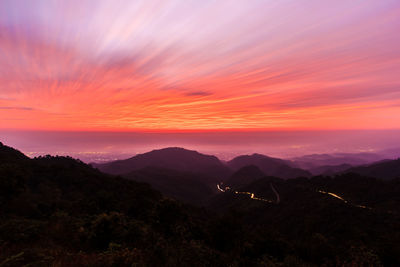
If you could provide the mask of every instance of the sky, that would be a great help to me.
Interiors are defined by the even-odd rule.
[[[0,129],[3,138],[11,138],[10,131],[84,132],[199,132],[238,131],[251,132],[264,131],[377,130],[400,129],[400,2],[396,0],[345,0],[327,1],[305,0],[200,0],[120,0],[98,1],[84,0],[54,1],[1,0],[0,5]]]

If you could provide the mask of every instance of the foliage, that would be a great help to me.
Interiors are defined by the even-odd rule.
[[[209,208],[197,208],[163,196],[148,185],[105,174],[79,161],[66,157],[45,157],[29,159],[14,151],[0,145],[0,155],[8,155],[0,159],[0,266],[229,266],[400,266],[399,180],[385,181],[348,174],[334,178],[320,177],[285,180],[269,177],[260,179],[240,189],[253,192],[259,197],[275,199],[270,184],[274,184],[281,197],[280,204],[257,201],[245,195],[239,196],[229,192],[220,194],[209,203]],[[325,194],[318,193],[318,190],[340,193],[348,202],[344,202]],[[364,205],[370,208],[360,208],[355,205]]]

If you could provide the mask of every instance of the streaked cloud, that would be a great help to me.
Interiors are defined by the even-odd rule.
[[[208,96],[212,94],[211,92],[201,91],[193,91],[185,93],[186,96]]]
[[[365,0],[324,2],[311,0],[289,1],[180,1],[176,0],[162,1],[88,1],[34,1],[5,0],[0,3],[0,128],[68,130],[209,129],[256,129],[289,128],[303,129],[392,128],[400,124],[400,34],[400,3],[394,0],[382,1]]]
[[[16,107],[0,106],[0,110],[23,110],[28,111],[33,110],[33,108],[27,107]]]

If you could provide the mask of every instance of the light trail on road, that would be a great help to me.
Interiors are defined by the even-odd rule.
[[[275,188],[271,182],[270,184],[271,188],[274,193],[275,193],[276,197],[277,198],[275,202],[271,200],[259,197],[256,197],[254,193],[250,192],[242,191],[232,191],[234,194],[238,194],[249,195],[250,199],[266,202],[279,204],[280,202],[280,196],[276,189]],[[340,200],[345,203],[358,208],[367,209],[372,210],[372,208],[362,205],[353,204],[336,194],[331,192],[321,190],[317,190],[318,193],[329,195],[335,198]],[[229,186],[223,187],[225,188],[221,187],[223,184],[222,181],[219,185],[218,183],[217,186],[218,191],[223,192],[231,191],[231,188]]]
[[[371,210],[372,208],[362,205],[358,205],[349,203],[348,201],[338,195],[334,193],[321,190],[317,190],[317,192],[324,194],[330,195],[331,196],[344,202],[345,203],[355,207],[366,209],[370,209]]]
[[[254,193],[250,192],[237,191],[233,191],[234,194],[242,194],[249,195],[251,199],[266,202],[271,203],[275,203],[272,200],[266,199],[260,197],[256,197]],[[223,188],[222,189],[220,185],[224,184],[222,182],[219,184],[217,184],[217,189],[221,192],[226,192],[231,190],[231,188],[227,186],[227,187]],[[279,202],[279,195],[277,195],[277,205]],[[272,184],[271,185],[272,187]]]

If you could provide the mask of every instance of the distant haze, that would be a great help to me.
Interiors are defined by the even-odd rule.
[[[0,131],[0,141],[7,145],[17,148],[29,156],[35,156],[48,154],[55,155],[69,155],[87,162],[100,162],[126,158],[155,149],[167,147],[182,147],[198,151],[202,153],[215,155],[221,159],[227,160],[241,154],[259,153],[271,156],[286,158],[308,154],[319,153],[357,153],[362,152],[381,153],[383,157],[391,157],[400,151],[400,146],[399,142],[400,130],[342,130],[340,131],[275,131],[253,132],[169,132],[165,133],[123,132],[78,132],[22,131]]]

